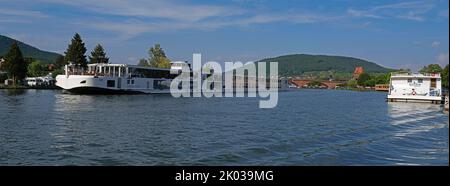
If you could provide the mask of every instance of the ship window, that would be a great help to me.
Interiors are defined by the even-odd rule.
[[[86,80],[84,80],[79,83],[81,84],[85,84],[86,82]]]
[[[408,83],[412,83],[412,79],[408,79]]]
[[[153,84],[153,88],[155,89],[159,89],[161,90],[166,89],[170,89],[170,81],[154,80]]]
[[[418,83],[423,83],[423,79],[418,79]]]
[[[134,80],[127,80],[127,84],[134,84]]]
[[[107,83],[107,87],[115,87],[115,81],[113,80],[108,80]]]

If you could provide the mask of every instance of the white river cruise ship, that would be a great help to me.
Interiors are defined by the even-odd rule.
[[[66,65],[64,70],[65,74],[56,76],[56,85],[70,92],[77,93],[97,94],[118,93],[170,93],[170,84],[172,80],[177,75],[173,74],[170,74],[170,69],[163,69],[124,64],[88,64],[87,69],[85,69],[73,64]]]
[[[171,69],[166,69],[124,64],[105,64],[101,63],[95,64],[88,64],[86,69],[73,64],[66,65],[64,68],[65,74],[56,76],[56,85],[69,92],[83,94],[115,94],[130,93],[134,94],[139,93],[155,94],[162,93],[170,93],[170,86],[173,79],[181,73],[181,66],[185,65],[191,66],[186,62],[171,62]],[[266,82],[267,88],[272,87],[276,90],[283,90],[287,85],[287,79],[283,78],[262,78],[250,77],[246,78],[236,75],[233,79],[233,89],[236,91],[245,91],[249,88],[253,88],[257,87],[256,81]],[[224,73],[214,75],[213,82],[225,85],[223,81]],[[209,76],[205,74],[201,74],[201,81],[204,81]],[[190,77],[189,83],[191,88],[195,85]],[[225,88],[224,85],[222,88],[214,91],[224,92]],[[191,73],[191,78],[197,73]],[[254,81],[246,81],[252,79]]]

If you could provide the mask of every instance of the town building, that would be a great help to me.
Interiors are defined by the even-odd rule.
[[[364,71],[363,67],[356,67],[353,74],[352,79],[353,79],[357,80],[362,73],[364,73]]]

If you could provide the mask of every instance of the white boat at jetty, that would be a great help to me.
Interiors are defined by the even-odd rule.
[[[97,94],[118,93],[170,93],[170,84],[172,80],[176,75],[170,73],[170,69],[164,69],[123,64],[105,64],[100,63],[96,64],[88,64],[87,70],[76,65],[70,64],[65,66],[65,74],[56,76],[56,85],[70,92],[77,93]]]
[[[65,74],[56,76],[56,85],[72,93],[87,94],[98,94],[149,93],[170,93],[170,87],[172,80],[176,78],[181,72],[183,65],[187,65],[188,68],[192,68],[188,62],[171,62],[171,69],[166,69],[123,64],[106,64],[102,63],[94,64],[88,64],[86,69],[74,64],[65,65]],[[267,82],[267,87],[278,88],[274,90],[284,90],[287,86],[287,78],[262,78],[237,76],[235,75],[233,79],[233,88],[235,92],[245,91],[249,88],[257,88],[257,81]],[[224,85],[224,72],[213,78],[214,83],[220,83]],[[192,92],[193,82],[192,78],[197,72],[191,72],[191,78],[187,80],[191,88],[190,92]],[[201,81],[203,81],[210,75],[202,74]],[[222,89],[211,91],[215,92],[222,92],[226,89],[223,85]]]
[[[422,74],[400,73],[392,73],[391,75],[389,92],[387,97],[388,101],[394,102],[398,101],[413,102],[429,102],[433,103],[440,104],[442,100],[441,77],[439,73],[433,74]]]

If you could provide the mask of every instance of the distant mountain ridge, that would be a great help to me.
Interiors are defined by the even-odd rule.
[[[379,65],[373,62],[371,62],[361,59],[351,57],[339,56],[320,55],[298,54],[293,54],[291,55],[287,55],[270,58],[263,59],[258,61],[271,62],[278,62],[279,75],[283,76],[298,75],[307,72],[311,72],[332,71],[339,72],[352,73],[355,69],[355,68],[360,66],[363,67],[365,72],[372,73],[386,73],[394,70]]]
[[[45,51],[32,46],[20,41],[10,38],[6,36],[0,35],[0,56],[4,56],[9,50],[11,45],[15,42],[17,42],[21,50],[24,57],[27,58],[31,58],[42,61],[42,62],[47,63],[54,63],[58,57],[63,55],[57,53]]]

